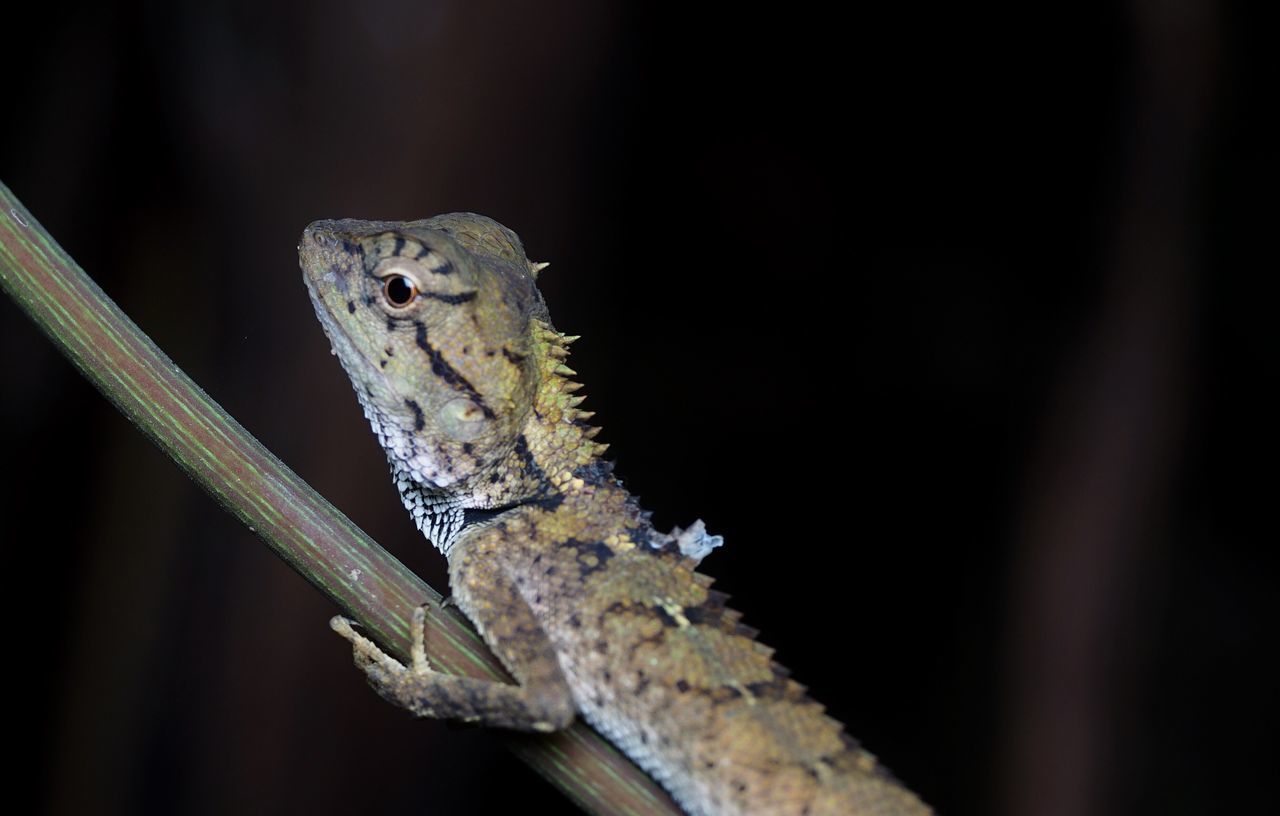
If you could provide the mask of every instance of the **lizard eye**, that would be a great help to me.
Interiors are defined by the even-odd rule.
[[[403,275],[393,274],[383,279],[383,294],[387,302],[393,307],[402,308],[411,303],[418,294],[417,287],[411,279]]]

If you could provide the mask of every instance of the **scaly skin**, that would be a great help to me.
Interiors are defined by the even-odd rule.
[[[517,681],[513,686],[432,672],[418,648],[412,668],[402,667],[340,622],[335,626],[356,643],[356,656],[381,694],[418,714],[538,732],[566,727],[578,712],[660,782],[692,814],[928,814],[921,801],[887,775],[786,673],[694,566],[720,539],[706,535],[699,521],[690,530],[661,534],[612,474],[564,362],[571,339],[554,331],[534,279],[539,266],[528,261],[516,235],[487,217],[453,213],[415,222],[320,221],[307,228],[300,247],[302,268],[316,311],[390,460],[394,481],[419,528],[448,557],[452,595]]]

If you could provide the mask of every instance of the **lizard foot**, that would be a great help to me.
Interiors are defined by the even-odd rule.
[[[341,616],[332,617],[330,628],[352,643],[354,663],[365,673],[370,684],[382,697],[421,716],[432,716],[433,712],[424,704],[420,695],[416,691],[426,679],[441,674],[430,667],[425,654],[425,641],[426,607],[419,607],[414,610],[411,625],[412,637],[410,666],[406,666],[382,650],[372,640],[356,632],[350,620]]]

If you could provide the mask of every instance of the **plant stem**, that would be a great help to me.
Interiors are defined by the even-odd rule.
[[[83,375],[208,493],[260,537],[278,555],[359,623],[384,647],[402,658],[408,653],[412,609],[427,603],[433,666],[445,672],[510,681],[474,630],[457,611],[440,607],[441,596],[379,546],[253,438],[152,343],[60,247],[0,181],[0,288],[10,295]],[[568,730],[546,737],[512,736],[508,742],[513,751],[590,813],[624,813],[639,816],[670,816],[681,813],[657,784],[581,721]]]

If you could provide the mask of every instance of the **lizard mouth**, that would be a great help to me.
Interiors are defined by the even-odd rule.
[[[330,307],[309,273],[305,281],[318,319],[331,343],[331,350],[351,376],[360,375],[361,380],[379,379],[385,387],[386,379],[359,350],[356,342]]]

